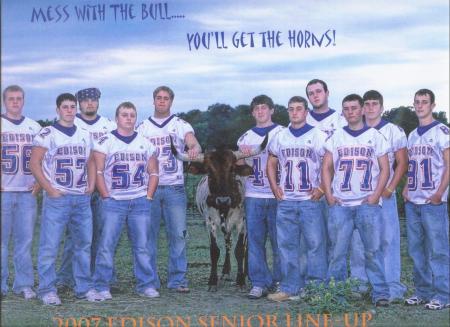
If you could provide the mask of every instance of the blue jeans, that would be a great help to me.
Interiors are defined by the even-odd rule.
[[[151,212],[150,240],[149,245],[152,270],[154,274],[150,281],[155,288],[160,288],[160,282],[157,273],[157,252],[158,240],[161,218],[164,219],[169,248],[168,271],[168,281],[167,288],[188,287],[188,282],[186,278],[187,268],[186,243],[187,234],[186,221],[186,197],[184,185],[159,185],[154,195]]]
[[[301,233],[299,246],[300,248],[300,276],[301,282],[300,280],[301,286],[299,287],[303,288],[308,281],[307,278],[307,271],[308,253],[304,236]],[[323,241],[326,242],[326,247],[327,249],[326,253],[327,265],[326,269],[328,269],[329,247],[330,243],[328,239],[327,225],[328,215],[328,204],[324,195],[319,201],[321,209],[321,218],[323,222],[325,236]]]
[[[90,267],[90,258],[92,234],[92,215],[90,205],[90,195],[76,195],[68,194],[55,198],[49,197],[44,191],[43,210],[40,233],[40,238],[38,254],[38,263],[39,285],[38,292],[41,297],[50,292],[56,292],[56,276],[55,263],[59,246],[65,230],[67,226],[73,242],[73,254],[72,258],[73,276],[75,283],[75,292],[77,296],[81,296],[92,288],[92,281]]]
[[[307,200],[305,201],[282,201],[278,203],[277,216],[277,236],[280,255],[281,273],[281,279],[280,288],[282,291],[293,295],[298,294],[301,287],[300,272],[300,254],[301,250],[299,247],[301,233],[304,237],[305,243],[307,250],[307,262],[306,279],[311,282],[324,281],[327,273],[326,244],[324,240],[326,236],[325,229],[321,215],[321,203],[316,201]]]
[[[278,201],[274,198],[261,198],[245,197],[245,205],[248,243],[248,263],[249,277],[253,286],[264,288],[269,288],[275,283],[281,280],[280,262],[278,252],[276,224],[277,204]],[[267,236],[269,236],[272,250],[272,273],[269,269],[266,256],[266,244]]]
[[[385,276],[386,281],[389,287],[390,295],[390,299],[403,298],[407,287],[400,282],[401,272],[400,239],[400,228],[396,197],[393,193],[390,198],[383,198],[383,202],[381,211],[382,215],[380,223],[381,229],[381,250],[383,255]],[[364,283],[368,281],[365,270],[364,257],[364,248],[358,231],[354,230],[351,247],[350,265],[351,275]]]
[[[409,254],[413,261],[414,266],[413,275],[414,273],[415,295],[425,300],[437,299],[443,303],[450,303],[449,298],[449,244],[447,203],[443,203],[439,205],[428,204],[418,205],[406,201],[405,207],[407,222],[407,226],[408,248]]]
[[[8,253],[9,241],[12,234],[14,242],[14,259],[15,277],[13,287],[14,292],[19,293],[24,288],[34,286],[34,277],[31,251],[33,235],[36,217],[36,198],[29,192],[2,192],[1,195],[1,288],[2,295],[8,293],[8,278],[9,274],[8,267]]]
[[[129,238],[131,242],[132,248],[134,268],[134,274],[137,282],[136,287],[136,292],[142,292],[147,288],[152,286],[149,282],[153,274],[150,263],[150,258],[148,246],[149,238],[150,219],[151,201],[143,197],[129,200],[116,200],[109,198],[103,200],[103,219],[104,223],[99,241],[98,251],[96,259],[94,276],[95,286],[98,291],[110,290],[110,285],[113,275],[114,257],[116,248],[124,225],[126,223]]]
[[[102,211],[102,201],[98,192],[94,192],[91,197],[91,206],[93,221],[93,235],[91,249],[91,272],[93,276],[95,268],[95,259],[98,248],[98,244],[103,226]],[[66,238],[64,242],[64,247],[61,265],[57,273],[57,284],[72,287],[74,286],[72,267],[72,257],[73,253],[72,246],[73,246],[71,237],[69,231],[66,229]],[[113,273],[113,283],[116,281],[115,270]]]
[[[384,272],[383,258],[380,245],[380,233],[381,207],[377,205],[362,204],[357,206],[346,206],[334,205],[329,208],[328,233],[331,243],[331,256],[328,271],[328,278],[334,277],[335,280],[342,281],[347,278],[347,257],[353,232],[355,228],[359,231],[364,248],[366,272],[370,283],[373,289],[372,296],[374,303],[379,299],[389,299],[389,289],[385,279]]]

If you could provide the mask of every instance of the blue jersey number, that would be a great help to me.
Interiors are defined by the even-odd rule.
[[[163,163],[162,167],[164,172],[167,173],[176,173],[178,169],[178,164],[177,160],[173,154],[172,153],[171,148],[170,146],[166,146],[161,148],[161,156],[166,158],[160,158]]]
[[[303,192],[312,190],[311,184],[309,178],[309,167],[307,161],[302,160],[294,167],[298,170],[300,178],[298,186],[298,191]],[[286,173],[285,183],[284,185],[286,191],[294,191],[295,187],[292,175],[294,169],[292,160],[287,160],[285,165]]]
[[[413,159],[409,160],[408,165],[408,171],[407,175],[408,179],[408,190],[413,191],[417,189],[418,185],[418,171],[420,166],[421,179],[420,177],[421,182],[420,187],[422,190],[433,189],[435,188],[435,183],[432,179],[432,173],[431,158],[424,158],[419,162]]]
[[[346,159],[340,161],[339,164],[338,171],[343,171],[343,180],[340,186],[341,191],[351,191],[351,180],[353,169],[362,171],[362,179],[360,183],[360,191],[372,191],[372,166],[373,164],[371,160],[363,159]],[[356,160],[356,165],[354,164]]]
[[[28,175],[32,174],[29,168],[29,163],[31,155],[31,150],[32,146],[30,145],[19,146],[18,144],[7,144],[1,146],[1,163],[2,173],[8,175],[13,175],[18,173],[18,172],[20,166],[23,174]]]
[[[130,172],[129,164],[117,164],[112,167],[112,186],[111,184],[112,189],[126,189],[130,188],[130,181],[133,186],[140,187],[144,185],[145,181],[144,173],[145,169],[145,165],[138,165],[134,173]]]
[[[264,186],[264,174],[262,169],[261,168],[261,158],[259,157],[254,157],[253,160],[253,176],[252,174],[253,180],[252,184],[255,186],[260,186],[260,187]]]
[[[56,158],[55,179],[56,183],[64,187],[71,188],[73,184],[74,169],[82,173],[75,185],[76,188],[81,188],[87,186],[86,174],[87,176],[86,162],[86,158],[75,158],[75,166],[73,158]]]

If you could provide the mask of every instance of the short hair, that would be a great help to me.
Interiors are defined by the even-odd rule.
[[[171,100],[175,99],[174,98],[174,93],[172,89],[170,87],[166,86],[158,86],[153,92],[153,99],[155,99],[157,95],[160,91],[164,91],[168,93],[170,97]]]
[[[274,107],[274,103],[272,99],[268,96],[263,94],[264,95],[259,95],[253,98],[251,102],[250,107],[250,108],[252,112],[255,106],[265,104],[271,109],[275,108]]]
[[[290,98],[288,102],[288,106],[292,103],[298,102],[299,103],[303,103],[305,109],[308,110],[308,103],[306,99],[300,96],[294,96]]]
[[[365,92],[363,96],[363,100],[364,102],[368,100],[378,100],[381,106],[383,106],[383,97],[381,93],[375,90],[370,90],[366,92]]]
[[[414,98],[418,95],[422,96],[427,95],[429,95],[431,103],[432,104],[436,103],[435,102],[435,96],[433,92],[431,90],[427,89],[420,89],[415,93]]]
[[[24,99],[25,95],[25,93],[23,89],[20,86],[16,85],[11,85],[7,87],[6,87],[3,92],[3,99],[5,102],[6,98],[6,93],[9,92],[21,92]]]
[[[307,83],[305,90],[306,94],[308,94],[307,90],[308,86],[312,85],[313,84],[320,83],[323,87],[324,91],[326,92],[328,91],[328,87],[326,83],[322,80],[318,79],[313,79]]]
[[[135,106],[132,102],[127,101],[125,102],[120,103],[116,109],[115,115],[116,119],[119,115],[119,112],[121,108],[126,108],[133,109],[137,114],[137,110]]]
[[[350,94],[346,96],[345,96],[342,101],[342,104],[343,106],[344,102],[354,101],[358,101],[361,107],[363,107],[364,103],[363,99],[360,95],[356,94]]]
[[[56,102],[57,107],[59,108],[63,101],[67,101],[66,100],[75,102],[75,104],[77,104],[77,100],[75,96],[73,94],[69,93],[62,93],[57,97]]]

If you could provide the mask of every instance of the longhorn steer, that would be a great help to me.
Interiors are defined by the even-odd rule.
[[[245,177],[253,173],[253,168],[245,164],[237,165],[237,160],[259,154],[265,147],[268,141],[266,137],[260,146],[252,151],[245,154],[239,151],[233,151],[225,149],[216,150],[199,155],[195,160],[190,160],[186,153],[178,153],[173,145],[172,151],[178,159],[185,161],[192,161],[190,172],[196,174],[206,174],[198,184],[196,194],[196,202],[198,209],[204,218],[209,232],[210,242],[211,269],[208,283],[210,291],[217,291],[217,264],[221,253],[216,241],[217,229],[220,228],[224,235],[226,252],[221,279],[229,278],[231,268],[230,259],[230,253],[232,244],[231,237],[232,230],[235,225],[238,235],[238,240],[235,247],[234,253],[237,261],[238,271],[236,278],[236,283],[242,290],[245,286],[246,270],[244,266],[246,255],[246,232],[243,203],[244,197],[244,183]]]

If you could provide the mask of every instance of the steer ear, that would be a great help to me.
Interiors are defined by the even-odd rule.
[[[188,172],[195,175],[201,175],[206,174],[206,170],[203,164],[198,162],[191,162],[189,166],[188,167]]]
[[[237,175],[244,176],[248,176],[253,174],[253,170],[251,166],[244,164],[246,165],[236,165],[235,167],[235,171]]]

